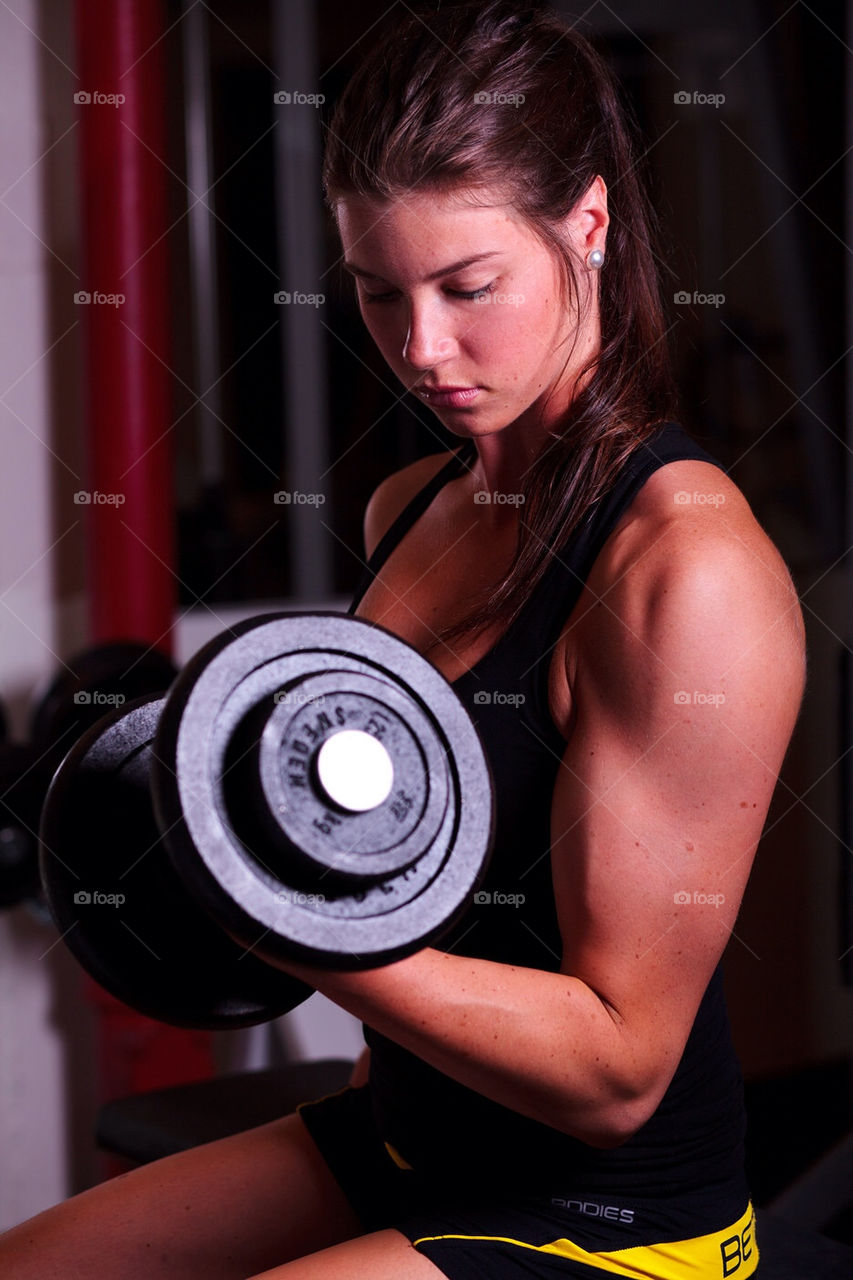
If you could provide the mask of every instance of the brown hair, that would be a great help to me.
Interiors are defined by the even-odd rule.
[[[556,228],[600,174],[608,189],[609,225],[605,263],[600,276],[601,349],[586,368],[592,371],[522,480],[518,548],[502,582],[459,623],[443,632],[443,639],[516,619],[551,558],[613,483],[626,458],[674,412],[676,400],[655,258],[656,219],[639,172],[635,123],[606,64],[589,43],[544,5],[495,0],[411,13],[389,30],[346,86],[327,129],[323,179],[328,205],[351,193],[392,200],[414,191],[469,191],[496,186],[555,256],[577,313],[580,304],[572,252]]]

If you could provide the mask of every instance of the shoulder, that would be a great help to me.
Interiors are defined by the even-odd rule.
[[[764,694],[773,689],[794,708],[799,705],[805,673],[804,627],[797,593],[784,560],[755,517],[744,495],[723,471],[708,462],[681,460],[663,465],[649,477],[601,551],[587,582],[587,607],[575,642],[569,645],[577,674],[577,662],[601,675],[616,662],[625,675],[625,695],[636,698],[642,686],[675,683],[674,695],[685,688],[684,679],[723,681]]]
[[[426,456],[390,475],[377,486],[367,504],[364,519],[364,537],[366,553],[369,558],[384,535],[408,504],[416,495],[451,458],[450,451]]]
[[[703,584],[716,596],[750,587],[759,590],[759,602],[766,597],[788,608],[800,620],[796,591],[782,556],[757,520],[744,494],[722,470],[709,463],[690,459],[671,462],[659,467],[644,483],[608,539],[591,572],[589,582],[594,589],[607,588],[612,597],[630,601],[637,597],[647,598],[650,589],[678,589],[680,584],[696,592]]]
[[[601,568],[605,573],[618,572],[624,577],[629,564],[633,571],[623,585],[627,592],[635,585],[646,588],[652,583],[677,587],[680,582],[696,591],[703,583],[717,595],[750,587],[759,591],[759,604],[765,597],[789,609],[800,619],[795,588],[781,554],[758,522],[744,494],[722,470],[712,464],[692,459],[667,463],[649,476],[617,528],[610,556],[603,556]]]

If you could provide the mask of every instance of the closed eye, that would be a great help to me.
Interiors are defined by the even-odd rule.
[[[449,296],[465,300],[478,300],[493,292],[496,286],[496,281],[492,281],[487,285],[472,291],[464,291],[449,289],[445,290]],[[373,294],[363,290],[362,297],[366,302],[375,303],[389,302],[399,296],[395,290],[378,294]]]

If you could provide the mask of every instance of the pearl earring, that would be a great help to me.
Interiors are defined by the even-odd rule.
[[[604,264],[605,256],[603,251],[599,249],[592,249],[587,256],[586,261],[588,268],[596,270],[601,268]]]

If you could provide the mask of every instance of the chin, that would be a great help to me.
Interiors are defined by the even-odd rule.
[[[465,439],[481,439],[500,432],[511,426],[515,418],[502,416],[496,419],[494,415],[488,415],[472,410],[433,411],[444,427],[453,434]]]

